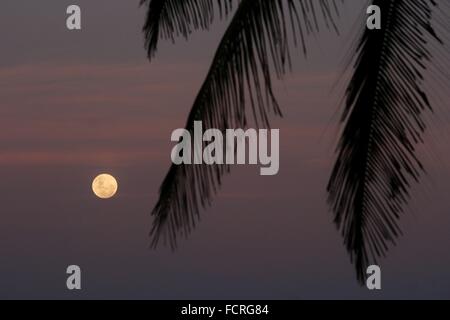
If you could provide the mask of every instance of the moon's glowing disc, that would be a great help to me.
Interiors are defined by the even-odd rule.
[[[112,176],[108,174],[99,174],[93,181],[92,185],[92,189],[95,195],[100,198],[103,199],[108,199],[113,197],[116,193],[118,189],[118,184],[115,178]]]

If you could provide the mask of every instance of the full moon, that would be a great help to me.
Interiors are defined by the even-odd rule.
[[[116,193],[118,189],[118,184],[116,179],[112,176],[108,174],[100,174],[93,180],[92,185],[92,189],[95,195],[100,198],[103,199],[108,199],[113,197]]]

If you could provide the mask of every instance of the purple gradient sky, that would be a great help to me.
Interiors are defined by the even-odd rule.
[[[182,126],[211,60],[224,28],[224,23],[217,23],[211,32],[197,32],[188,43],[180,39],[176,45],[162,44],[157,58],[151,65],[146,59],[140,32],[144,14],[137,1],[99,0],[77,0],[83,11],[83,31],[71,33],[65,29],[65,8],[73,1],[19,1],[3,0],[0,6],[0,200],[0,298],[276,298],[450,298],[450,222],[448,194],[450,177],[448,143],[448,114],[438,110],[428,142],[425,161],[430,175],[413,192],[411,207],[402,223],[405,235],[383,262],[383,291],[371,293],[356,284],[354,273],[326,205],[325,185],[332,165],[337,121],[338,102],[342,94],[342,86],[332,90],[341,72],[343,58],[348,51],[362,5],[346,6],[341,25],[342,35],[339,39],[331,33],[310,41],[311,51],[308,60],[298,58],[292,74],[275,86],[285,117],[272,122],[281,130],[281,163],[279,176],[262,178],[257,167],[238,167],[224,179],[223,188],[197,229],[175,254],[163,249],[156,251],[149,250],[150,212],[157,198],[157,191],[170,163],[170,133]],[[119,196],[109,201],[100,201],[91,193],[90,184],[96,174],[106,171],[116,176],[120,184]],[[65,267],[77,263],[83,270],[83,291],[76,293],[65,290]]]

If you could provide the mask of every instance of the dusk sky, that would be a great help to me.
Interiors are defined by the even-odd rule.
[[[326,202],[326,186],[333,164],[340,112],[339,103],[343,97],[346,81],[342,76],[353,41],[362,25],[365,1],[347,1],[339,23],[340,37],[332,31],[310,38],[308,58],[304,59],[299,49],[291,75],[276,83],[276,94],[285,117],[273,119],[272,126],[280,129],[280,173],[275,176],[259,176],[259,166],[233,167],[211,207],[202,212],[202,220],[188,239],[181,242],[175,254],[164,248],[150,250],[151,211],[157,200],[159,187],[170,165],[171,132],[184,126],[189,111],[206,74],[226,24],[217,20],[209,32],[195,32],[188,41],[179,38],[175,44],[161,42],[156,58],[150,63],[147,59],[141,30],[145,19],[145,8],[139,8],[139,0],[16,1],[1,0],[0,13],[0,298],[125,299],[264,299],[364,298],[450,298],[450,171],[448,94],[442,89],[433,90],[440,103],[430,120],[431,128],[421,152],[428,174],[412,192],[412,200],[400,224],[404,234],[381,262],[383,289],[374,293],[357,284],[353,268]],[[96,174],[110,172],[119,182],[118,194],[110,200],[100,200],[92,193],[91,183]],[[69,31],[66,27],[66,7],[74,2],[82,8],[82,31]],[[82,268],[82,291],[73,292],[66,289],[66,267],[73,264]]]

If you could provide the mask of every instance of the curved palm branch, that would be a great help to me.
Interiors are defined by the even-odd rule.
[[[317,12],[322,12],[324,20],[332,24],[335,12],[333,0],[242,0],[219,46],[207,76],[197,96],[187,121],[186,129],[193,133],[194,121],[202,121],[204,129],[215,128],[224,131],[228,128],[244,128],[247,123],[247,114],[250,113],[257,125],[269,126],[269,114],[282,115],[272,90],[271,75],[273,70],[279,78],[285,73],[290,61],[289,49],[300,40],[305,49],[305,36],[317,28]],[[155,218],[151,232],[152,246],[156,247],[161,240],[175,249],[178,236],[187,236],[194,227],[199,218],[199,209],[209,204],[221,181],[222,175],[230,169],[228,165],[172,165],[160,189],[160,197],[152,213]],[[245,103],[248,99],[250,107]]]
[[[147,52],[149,58],[153,58],[156,52],[159,39],[170,39],[174,41],[175,36],[182,36],[186,39],[193,30],[200,29],[208,29],[214,19],[214,14],[217,8],[221,16],[226,15],[231,11],[234,0],[218,0],[214,1],[208,0],[141,0],[140,5],[148,5],[147,18],[143,30],[145,35]]]
[[[432,56],[428,42],[439,40],[431,26],[432,10],[436,4],[434,0],[415,1],[411,0],[374,0],[373,4],[379,6],[383,15],[381,30],[365,30],[358,44],[353,76],[347,89],[345,107],[342,120],[345,124],[339,144],[337,160],[328,187],[330,204],[334,212],[334,220],[343,236],[345,245],[355,266],[358,280],[363,283],[367,266],[386,254],[389,244],[395,244],[397,237],[402,234],[398,224],[402,212],[409,199],[409,189],[412,182],[418,181],[424,169],[415,150],[418,143],[422,142],[422,135],[426,127],[423,114],[432,109],[423,86],[423,75]]]

